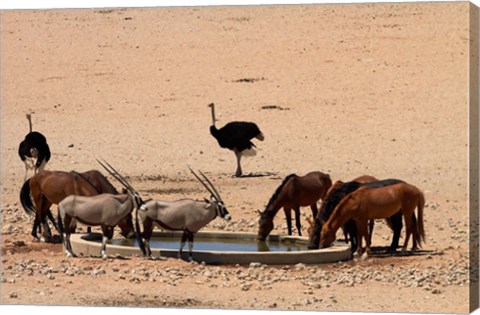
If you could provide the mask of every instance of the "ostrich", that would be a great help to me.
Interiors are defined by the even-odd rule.
[[[24,181],[26,180],[27,176],[28,169],[34,169],[35,174],[39,171],[43,170],[45,166],[49,160],[51,156],[50,150],[46,140],[45,136],[38,132],[32,130],[31,114],[25,114],[29,122],[29,132],[19,146],[18,153],[21,159],[25,165],[25,176]]]
[[[235,154],[237,161],[237,167],[235,176],[239,178],[242,174],[241,163],[240,164],[241,158],[248,150],[252,150],[255,145],[249,140],[256,138],[261,141],[264,141],[264,136],[257,125],[251,122],[236,121],[227,123],[226,125],[219,129],[216,128],[215,123],[215,112],[214,103],[207,105],[211,108],[212,118],[212,124],[210,127],[210,134],[217,140],[220,147],[232,150]],[[254,156],[255,151],[250,151]]]

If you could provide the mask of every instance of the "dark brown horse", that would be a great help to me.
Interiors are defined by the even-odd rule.
[[[416,187],[401,181],[400,183],[382,187],[373,188],[365,186],[359,188],[345,197],[337,206],[328,220],[323,226],[321,231],[320,244],[322,248],[329,246],[335,239],[335,234],[337,230],[349,220],[355,220],[359,236],[359,245],[357,251],[358,255],[363,252],[362,243],[364,237],[366,241],[366,254],[368,255],[370,251],[370,238],[368,234],[368,220],[387,218],[395,214],[400,209],[405,219],[406,235],[402,251],[405,252],[411,235],[413,234],[413,243],[412,250],[416,250],[421,243],[425,239],[425,235],[423,223],[423,210],[425,202],[423,193]],[[412,219],[415,208],[417,208],[418,222]]]
[[[399,183],[404,181],[394,179],[390,179],[378,181],[374,176],[364,175],[346,183],[338,181],[330,188],[317,216],[316,216],[312,226],[309,230],[309,249],[319,249],[320,234],[323,224],[328,220],[335,208],[344,197],[361,187],[365,186],[373,188],[386,186]],[[399,239],[402,227],[402,215],[400,211],[386,219],[388,225],[393,231],[393,239],[388,251],[395,251],[398,246]],[[346,241],[350,238],[352,252],[356,251],[358,243],[356,223],[352,220],[348,220],[343,227]],[[369,225],[369,234],[371,237],[373,230],[374,220],[370,220]]]
[[[51,171],[43,170],[26,181],[23,186],[20,193],[20,200],[25,211],[29,214],[35,213],[35,219],[31,235],[38,239],[37,230],[38,227],[43,227],[43,237],[49,237],[49,228],[46,220],[47,216],[52,222],[58,232],[58,227],[55,223],[50,208],[52,204],[57,204],[67,196],[71,195],[92,196],[103,193],[118,194],[118,192],[112,184],[98,171],[94,170],[83,173],[58,171]],[[123,236],[127,237],[132,236],[134,232],[132,217],[131,215],[119,223]]]
[[[274,228],[273,219],[282,206],[285,213],[289,235],[292,235],[291,210],[295,211],[296,228],[301,236],[300,207],[310,206],[314,217],[316,216],[318,211],[316,202],[320,199],[323,200],[332,183],[329,175],[317,171],[308,173],[304,176],[298,176],[295,174],[287,175],[270,199],[264,211],[260,213],[258,239],[264,241]]]

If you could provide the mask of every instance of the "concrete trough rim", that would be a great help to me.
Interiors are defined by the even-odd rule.
[[[227,251],[205,250],[197,250],[193,249],[193,259],[198,262],[202,262],[213,265],[247,265],[251,263],[259,263],[269,265],[289,265],[301,263],[306,264],[314,264],[331,263],[348,260],[352,258],[350,247],[348,244],[338,242],[328,248],[315,250],[295,251],[277,251],[255,252]],[[100,251],[101,243],[82,239],[83,234],[71,234],[71,243],[75,254],[87,256],[100,256]],[[257,235],[252,233],[242,232],[208,231],[204,232],[196,232],[195,238],[219,237],[224,238],[236,238],[240,237],[248,239],[256,240]],[[133,256],[141,256],[141,250],[137,247],[107,244],[106,251],[108,255]],[[308,243],[308,238],[296,236],[271,235],[267,239],[267,241],[286,241],[290,240],[301,243]],[[173,249],[151,248],[153,257],[172,257],[176,258],[178,254],[178,249]],[[152,237],[170,236],[179,237],[179,241],[182,232],[170,231],[163,232],[154,232]],[[188,253],[184,249],[183,258],[187,257]]]

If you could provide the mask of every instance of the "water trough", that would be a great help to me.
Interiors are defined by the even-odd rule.
[[[256,241],[257,235],[250,233],[224,232],[199,232],[195,235],[193,251],[193,259],[199,262],[203,261],[208,264],[248,264],[255,262],[271,265],[304,263],[309,264],[328,263],[347,260],[351,259],[350,246],[342,242],[337,242],[327,249],[307,250],[308,239],[303,237],[274,235],[270,235],[265,242]],[[154,232],[150,244],[153,257],[177,257],[181,234],[177,232]],[[120,237],[112,239],[107,245],[107,255],[118,255],[125,256],[142,255],[135,239],[124,239]],[[83,234],[71,234],[71,241],[73,250],[77,255],[92,256],[100,256],[101,240],[86,240],[81,238]],[[188,249],[185,245],[184,258],[188,257]]]

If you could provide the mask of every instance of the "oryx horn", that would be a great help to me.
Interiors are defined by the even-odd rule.
[[[110,165],[107,161],[103,160],[103,164],[100,160],[97,159],[97,162],[111,175],[118,181],[128,190],[132,193],[136,193],[136,191],[126,179],[126,178],[121,175],[117,170]]]
[[[220,201],[222,200],[219,193],[218,192],[213,184],[206,176],[202,171],[199,171],[200,173],[203,177],[208,183],[215,193],[217,197],[219,200]]]
[[[206,185],[204,181],[189,167],[188,167],[191,172],[197,179],[207,190],[207,191],[219,201],[221,201],[221,200],[217,194],[210,188]]]

